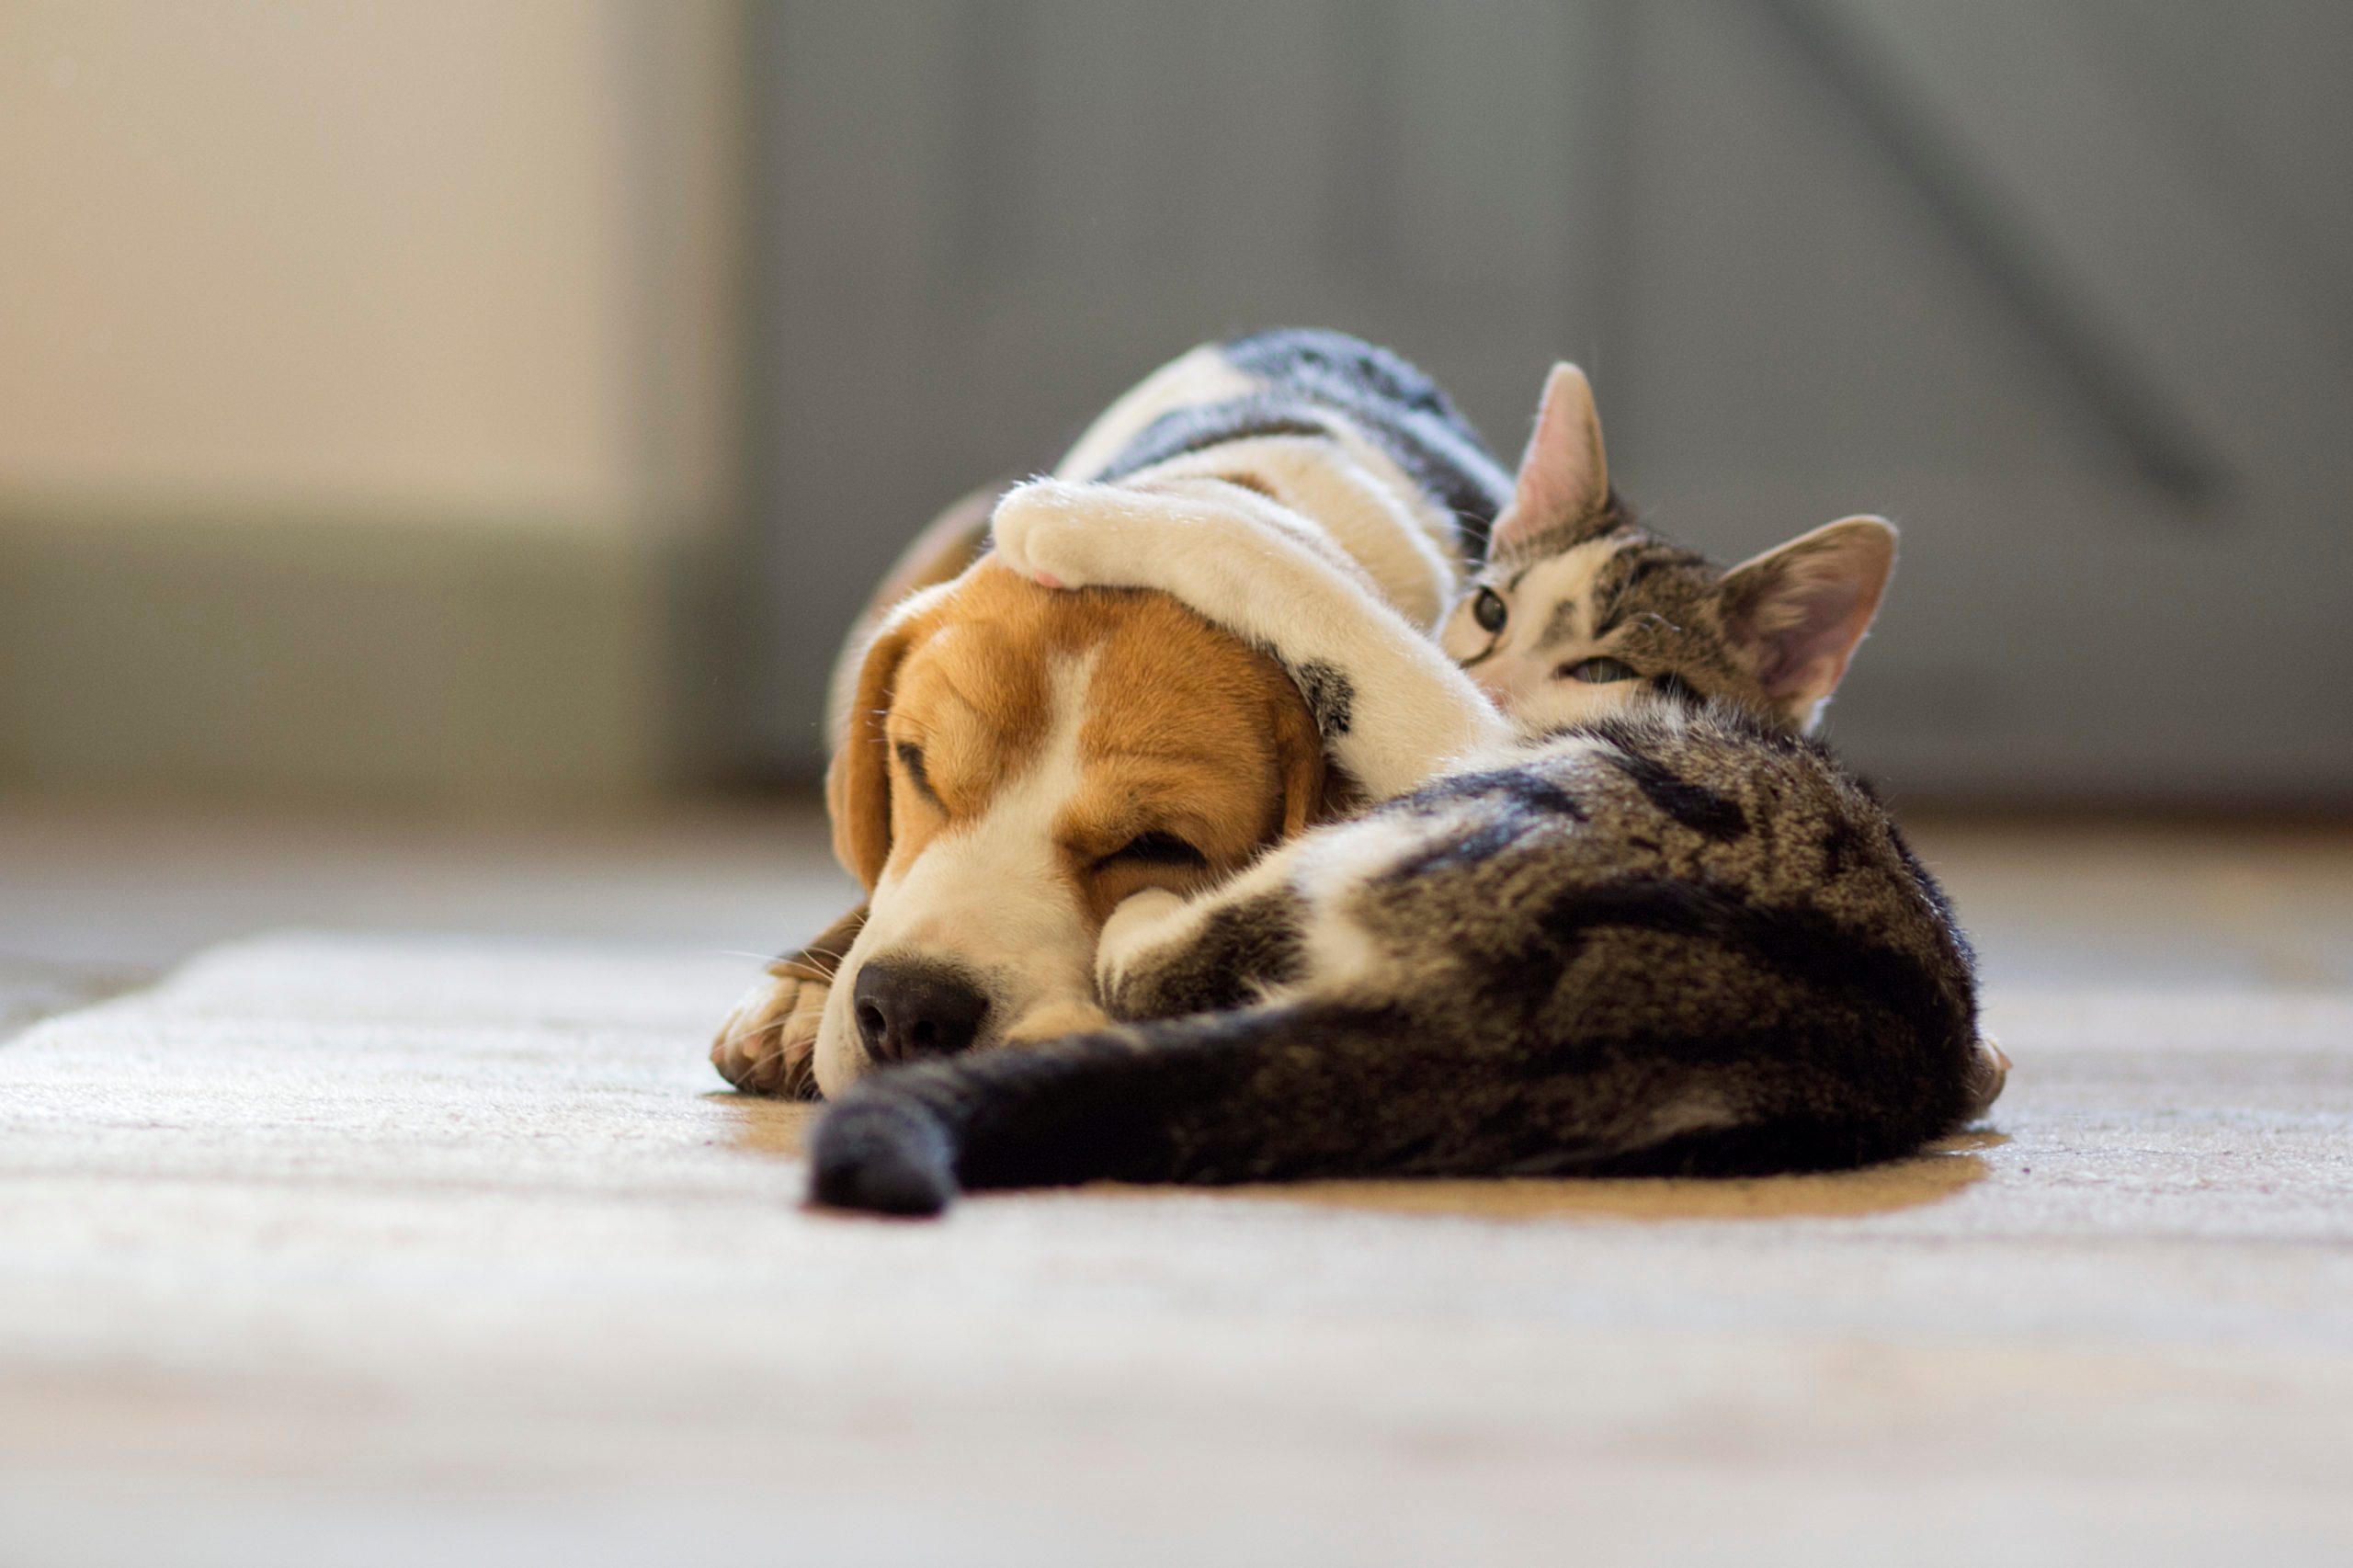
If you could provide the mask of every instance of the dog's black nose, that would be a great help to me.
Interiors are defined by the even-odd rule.
[[[862,966],[854,989],[855,1014],[859,1034],[870,1056],[879,1061],[900,1062],[961,1051],[972,1046],[989,1006],[987,996],[950,971],[915,962],[870,961]]]

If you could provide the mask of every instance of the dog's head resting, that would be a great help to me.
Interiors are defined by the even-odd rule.
[[[868,921],[838,969],[816,1044],[815,1077],[831,1096],[873,1063],[1050,1038],[1096,1020],[1091,960],[1103,920],[1124,897],[1149,887],[1188,892],[1236,874],[1263,848],[1324,815],[1329,781],[1321,741],[1305,704],[1279,665],[1161,594],[1125,591],[1051,592],[985,559],[955,581],[920,593],[898,607],[865,650],[827,785],[837,856],[870,891]]]

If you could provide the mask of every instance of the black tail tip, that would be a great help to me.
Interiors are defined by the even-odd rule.
[[[958,1191],[951,1142],[938,1120],[921,1107],[881,1099],[853,1099],[824,1113],[813,1135],[812,1201],[820,1206],[905,1217],[934,1217],[946,1209]]]

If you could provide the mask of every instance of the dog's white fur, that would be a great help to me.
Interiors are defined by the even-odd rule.
[[[857,970],[868,955],[880,952],[951,954],[984,985],[1013,1036],[1067,1032],[1051,1025],[1076,1002],[1086,1006],[1078,1025],[1101,1020],[1091,1009],[1090,956],[1095,936],[1063,889],[1051,863],[1050,832],[1057,813],[1080,785],[1078,744],[1092,675],[1089,660],[1060,660],[1051,673],[1051,711],[1049,733],[1028,769],[995,795],[985,816],[966,832],[942,836],[901,873],[888,872],[871,892],[868,922],[842,964],[821,1022],[814,1065],[819,1085],[831,1096],[863,1071],[868,1062],[851,1011]]]

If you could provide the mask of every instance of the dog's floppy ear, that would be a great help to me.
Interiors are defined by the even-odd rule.
[[[840,740],[827,770],[826,791],[835,858],[871,892],[890,854],[892,833],[887,742],[883,729],[900,666],[915,640],[915,627],[903,621],[887,628],[865,648]]]
[[[1270,707],[1282,792],[1281,836],[1286,839],[1336,814],[1345,786],[1343,776],[1331,765],[1320,733],[1303,698],[1287,676],[1279,676]]]

